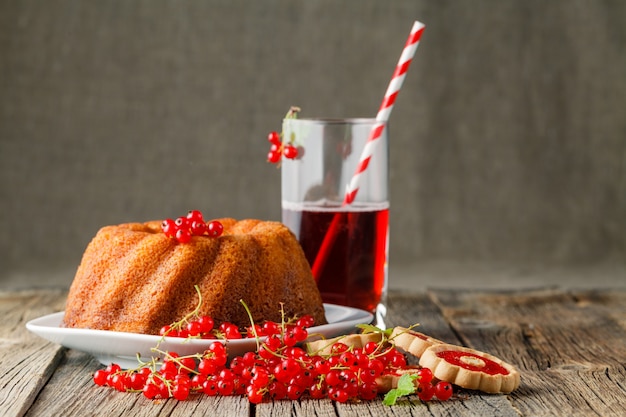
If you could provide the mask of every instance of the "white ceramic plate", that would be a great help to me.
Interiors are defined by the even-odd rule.
[[[29,321],[26,325],[27,329],[43,338],[66,347],[91,354],[102,364],[116,363],[125,368],[133,368],[138,365],[137,354],[141,356],[142,360],[148,360],[155,355],[150,350],[158,345],[161,350],[168,351],[174,351],[181,355],[189,355],[202,352],[208,348],[216,340],[204,339],[187,339],[130,333],[99,330],[70,328],[60,327],[64,313],[58,312]],[[371,323],[373,318],[372,314],[363,310],[330,304],[324,304],[326,317],[329,324],[308,328],[309,334],[318,334],[328,338],[354,332],[356,324]],[[238,340],[225,340],[230,356],[241,355],[246,352],[256,350],[256,339],[240,339]]]

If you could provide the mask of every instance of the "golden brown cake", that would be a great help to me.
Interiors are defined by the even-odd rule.
[[[220,237],[193,236],[188,243],[180,243],[164,234],[161,229],[161,222],[133,223],[103,227],[88,245],[69,292],[63,324],[67,327],[96,329],[151,334],[158,334],[161,327],[179,320],[197,307],[199,297],[193,286],[198,285],[203,299],[199,314],[212,317],[216,322],[231,322],[243,328],[251,323],[240,299],[250,308],[255,323],[265,320],[281,322],[281,302],[286,318],[308,314],[314,316],[316,326],[326,323],[321,297],[304,254],[294,235],[281,223],[256,220],[238,221],[228,218],[218,219],[225,227]]]

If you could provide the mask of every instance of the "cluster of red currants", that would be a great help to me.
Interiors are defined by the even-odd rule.
[[[229,322],[223,322],[218,327],[214,327],[215,322],[211,317],[205,316],[200,316],[195,319],[189,320],[185,318],[180,321],[170,325],[163,326],[158,333],[162,336],[186,338],[219,339],[236,340],[246,338],[254,338],[258,337],[279,335],[283,333],[282,337],[291,345],[305,341],[308,335],[305,329],[313,326],[314,319],[311,315],[306,315],[297,320],[298,325],[287,323],[282,325],[272,321],[266,321],[261,325],[249,326],[242,332],[237,325]],[[295,343],[289,343],[292,339]]]
[[[281,135],[277,132],[274,131],[269,133],[268,140],[271,145],[267,157],[268,162],[276,164],[280,162],[282,156],[288,159],[296,159],[302,156],[303,151],[302,147],[297,147],[292,143],[283,144],[281,140]]]
[[[190,241],[192,236],[202,236],[217,237],[221,235],[223,231],[223,226],[219,221],[215,220],[208,222],[205,221],[201,212],[197,210],[192,210],[184,217],[179,217],[174,220],[169,218],[163,221],[161,227],[166,236],[176,239],[179,243],[186,243]]]
[[[185,401],[191,393],[203,393],[207,395],[245,395],[253,404],[272,399],[298,399],[305,395],[315,399],[328,398],[338,402],[353,400],[372,400],[380,393],[377,379],[387,375],[397,375],[408,367],[405,356],[389,342],[370,342],[361,348],[350,347],[340,342],[334,342],[329,353],[307,352],[298,345],[309,337],[307,329],[314,324],[311,316],[304,316],[286,323],[265,322],[243,332],[249,335],[266,336],[257,351],[234,357],[229,363],[226,348],[222,342],[216,340],[204,353],[188,356],[180,356],[173,352],[156,351],[162,355],[162,362],[159,366],[156,361],[133,370],[122,370],[115,364],[95,372],[93,378],[95,383],[112,387],[119,391],[129,391],[142,392],[146,398],[174,398]],[[416,393],[422,401],[429,401],[435,396],[440,400],[448,400],[452,394],[452,386],[447,382],[441,381],[434,383],[432,372],[426,368],[420,368],[417,372]],[[196,320],[188,321],[185,329],[189,336],[201,336],[203,331],[213,327],[212,320],[200,317]]]
[[[268,140],[271,145],[267,157],[268,162],[275,164],[279,164],[283,156],[288,159],[297,159],[302,157],[304,153],[304,148],[301,146],[296,146],[294,133],[293,132],[287,140],[283,140],[283,134],[275,131],[269,133]],[[284,119],[296,119],[301,109],[296,106],[291,106]]]
[[[453,387],[449,382],[441,381],[434,382],[434,375],[430,368],[420,368],[417,372],[418,379],[417,394],[422,401],[429,401],[434,397],[442,401],[450,399],[453,393]]]
[[[97,370],[93,376],[94,383],[101,386],[109,386],[121,392],[142,392],[147,399],[163,398],[175,398],[179,400],[186,400],[192,392],[207,392],[206,383],[208,374],[218,369],[223,369],[228,359],[226,349],[222,343],[214,342],[202,355],[180,356],[174,352],[161,352],[165,357],[159,367],[156,362],[131,370],[122,370],[118,364],[112,364],[103,369]],[[232,391],[223,389],[219,392],[229,396]]]

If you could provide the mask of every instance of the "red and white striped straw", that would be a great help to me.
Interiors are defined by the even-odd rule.
[[[366,169],[377,145],[383,132],[400,89],[415,53],[425,26],[422,22],[415,21],[391,80],[377,115],[376,118],[377,122],[371,131],[359,161],[356,171],[347,187],[343,205],[350,205],[354,200],[358,192],[358,186],[359,178]],[[313,276],[317,279],[319,276],[320,269],[324,267],[327,258],[332,245],[335,239],[340,216],[336,213],[322,242],[316,258],[313,263],[312,268]]]
[[[347,187],[343,204],[348,205],[352,203],[356,197],[359,189],[358,185],[360,177],[366,169],[382,134],[387,123],[399,92],[420,41],[425,25],[419,21],[415,21],[412,28],[390,82],[376,117],[376,123],[372,130],[361,155],[356,171]]]

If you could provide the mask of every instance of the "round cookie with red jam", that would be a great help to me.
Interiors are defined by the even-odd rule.
[[[397,347],[417,357],[421,357],[425,350],[431,346],[444,343],[444,342],[404,327],[395,327],[392,332],[389,338],[395,345]]]
[[[513,366],[494,356],[473,349],[447,344],[439,344],[430,347],[424,351],[420,358],[419,365],[431,369],[435,377],[467,389],[478,390],[489,393],[508,393],[516,389],[520,383],[520,374]]]

